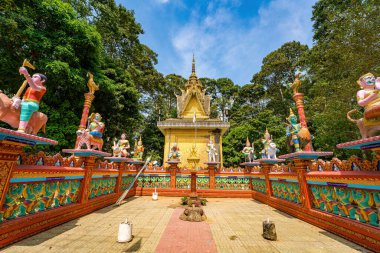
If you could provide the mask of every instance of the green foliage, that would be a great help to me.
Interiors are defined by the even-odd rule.
[[[306,109],[309,113],[315,132],[315,138],[314,142],[317,149],[334,151],[343,158],[353,153],[336,149],[335,144],[361,138],[357,127],[346,119],[346,113],[352,109],[357,108],[356,101],[356,92],[360,89],[356,82],[361,75],[370,72],[379,76],[379,62],[380,52],[379,47],[380,21],[380,3],[376,1],[361,1],[347,0],[343,1],[327,0],[322,0],[317,2],[313,8],[314,34],[315,44],[305,59],[308,65],[308,76],[312,84],[308,93],[310,103],[306,104]]]
[[[208,201],[206,200],[208,199],[204,199],[200,198],[200,201],[202,206],[206,206]]]
[[[47,75],[47,93],[40,104],[40,110],[48,115],[47,137],[58,140],[60,144],[55,147],[46,146],[30,148],[31,151],[42,150],[53,152],[73,147],[76,138],[75,133],[79,124],[83,108],[83,94],[88,92],[86,75],[88,71],[94,72],[94,80],[101,88],[96,93],[90,112],[100,112],[106,125],[104,149],[110,151],[110,141],[125,131],[132,147],[136,138],[142,137],[146,152],[154,160],[162,160],[164,141],[163,135],[156,126],[157,121],[176,117],[176,94],[180,94],[186,79],[176,74],[164,76],[153,67],[157,62],[157,54],[147,46],[140,43],[139,36],[144,33],[141,25],[136,22],[133,11],[119,5],[113,0],[28,0],[22,1],[4,0],[0,7],[0,72],[3,91],[11,97],[16,92],[24,79],[16,72],[25,57],[37,67],[37,71]],[[380,15],[380,2],[375,0],[319,0],[313,7],[314,44],[312,48],[295,41],[286,43],[266,56],[259,72],[254,74],[251,83],[240,87],[227,78],[212,79],[208,78],[200,79],[211,98],[211,118],[219,118],[230,122],[231,128],[223,138],[223,154],[225,166],[238,166],[243,160],[242,150],[247,137],[255,144],[256,156],[260,157],[262,146],[261,140],[267,127],[281,153],[287,153],[284,123],[291,107],[296,112],[289,83],[293,83],[295,72],[303,72],[301,90],[304,94],[305,110],[315,149],[332,151],[344,158],[354,153],[335,149],[335,144],[361,138],[356,126],[346,119],[346,112],[357,107],[355,95],[358,89],[356,81],[362,74],[369,72],[380,75],[379,25]],[[355,118],[362,117],[360,112]]]
[[[181,205],[187,205],[188,199],[189,198],[185,196],[181,198]]]

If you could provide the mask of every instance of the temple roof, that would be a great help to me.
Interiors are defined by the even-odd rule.
[[[192,118],[194,113],[197,113],[197,118],[209,118],[210,112],[210,96],[205,95],[205,91],[202,84],[198,79],[196,75],[195,68],[195,60],[193,55],[192,68],[192,72],[189,79],[185,85],[185,90],[181,89],[182,94],[177,96],[177,104],[178,118]]]

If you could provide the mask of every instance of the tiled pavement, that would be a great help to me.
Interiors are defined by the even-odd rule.
[[[176,240],[162,240],[168,235],[164,233],[171,219],[180,214],[179,197],[159,197],[159,201],[152,201],[150,197],[133,197],[120,207],[110,206],[94,212],[90,214],[21,241],[1,250],[1,252],[13,253],[24,252],[32,253],[57,252],[153,252],[170,241],[172,252],[188,252],[183,240],[177,238],[183,238],[184,233],[176,233],[169,229],[171,236],[176,236]],[[210,229],[218,252],[314,252],[340,252],[344,253],[357,252],[370,252],[357,245],[332,234],[251,199],[215,199],[208,199],[208,205],[203,208],[208,218],[206,222]],[[133,224],[133,240],[128,243],[117,243],[118,225],[127,217]],[[278,241],[268,241],[262,238],[262,221],[268,218],[276,223]],[[210,238],[204,238],[194,237],[194,245],[204,243],[205,239],[211,245]],[[184,227],[177,226],[182,231]],[[187,235],[192,237],[189,231]],[[209,251],[204,247],[205,252]]]

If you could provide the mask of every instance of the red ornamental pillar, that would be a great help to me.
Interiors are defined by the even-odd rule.
[[[301,126],[305,128],[309,128],[307,126],[306,115],[305,117],[303,98],[304,94],[302,93],[295,93],[293,97],[294,101],[295,101]],[[310,142],[305,146],[304,151],[312,151],[312,143],[310,139]]]
[[[86,128],[87,119],[88,119],[89,110],[91,107],[92,101],[94,100],[95,96],[91,93],[86,93],[84,94],[85,98],[84,107],[83,109],[82,116],[79,128],[81,130]]]
[[[27,146],[27,144],[18,143],[10,141],[2,140],[0,143],[0,199],[0,207],[2,207],[6,196],[11,177],[13,169],[15,168],[17,161],[18,155],[21,153],[24,146]]]
[[[211,189],[215,189],[215,170],[216,166],[212,165],[210,165],[208,166],[209,174],[209,188]]]
[[[170,187],[171,189],[175,189],[176,187],[176,172],[178,163],[169,163],[170,177]]]
[[[90,188],[92,177],[93,171],[95,164],[95,156],[87,156],[89,157],[84,157],[85,173],[82,184],[82,190],[80,194],[79,201],[80,203],[84,203],[88,202],[88,198],[90,194]]]
[[[306,177],[305,175],[307,170],[307,166],[310,164],[310,160],[300,159],[293,159],[294,163],[294,167],[296,171],[297,174],[299,187],[302,201],[302,204],[303,208],[311,209],[311,202],[309,189],[307,186],[307,182]]]
[[[191,171],[191,189],[190,198],[197,198],[197,194],[196,189],[197,183],[196,179],[197,179],[196,175],[196,171]]]
[[[115,162],[114,164],[116,165],[114,165],[118,170],[118,175],[115,188],[115,193],[117,193],[121,192],[121,187],[123,172],[125,165],[125,163],[119,162]]]
[[[272,192],[271,186],[270,182],[269,177],[270,170],[273,165],[274,164],[263,163],[262,165],[261,163],[262,171],[263,172],[265,176],[266,190],[268,197],[271,197],[273,195]]]

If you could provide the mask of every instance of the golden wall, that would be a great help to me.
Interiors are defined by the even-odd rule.
[[[197,129],[196,134],[194,129],[165,129],[165,139],[164,162],[163,166],[167,166],[168,155],[172,146],[175,141],[180,149],[181,157],[181,163],[177,166],[181,167],[189,167],[187,160],[190,156],[190,151],[195,142],[197,149],[198,153],[197,154],[200,159],[198,166],[202,168],[208,167],[204,163],[208,161],[208,154],[207,150],[210,137],[214,135],[211,130],[207,129]],[[220,151],[218,154],[217,161],[222,162],[222,137],[220,137],[220,142],[218,146]]]

